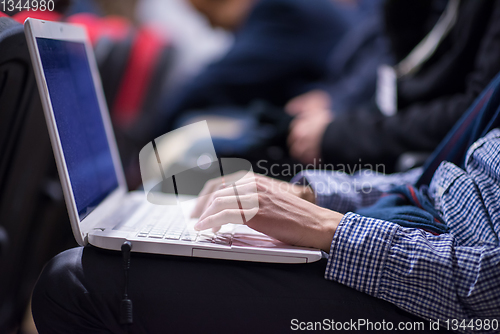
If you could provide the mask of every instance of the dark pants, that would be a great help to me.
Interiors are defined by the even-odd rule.
[[[128,328],[119,323],[119,311],[124,289],[124,275],[121,254],[117,252],[105,251],[90,246],[72,249],[61,253],[48,263],[40,277],[33,294],[32,308],[35,322],[40,333],[126,333],[128,329],[132,333],[273,333],[292,332],[292,328],[305,327],[300,322],[320,322],[324,323],[352,321],[357,323],[358,319],[366,319],[372,322],[393,322],[395,327],[401,321],[422,321],[428,330],[430,323],[400,310],[393,305],[323,278],[326,263],[325,259],[311,264],[269,264],[179,257],[132,254],[130,271],[129,296],[133,303],[133,324]]]

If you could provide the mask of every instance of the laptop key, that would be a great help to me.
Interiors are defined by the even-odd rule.
[[[184,235],[183,234],[182,240],[185,241],[195,241],[197,237],[197,234],[192,234],[188,233]]]
[[[168,233],[165,235],[165,239],[174,240],[179,240],[181,236],[181,234],[179,233]]]
[[[178,230],[169,230],[168,233],[171,234],[178,234],[180,235],[185,231],[182,229]]]
[[[213,241],[215,244],[224,245],[230,245],[232,240],[230,237],[220,236],[218,236],[214,238]]]
[[[150,233],[157,234],[165,234],[166,232],[166,230],[164,229],[154,229],[150,231]]]
[[[147,234],[152,230],[153,226],[154,225],[146,225],[148,226],[144,226],[140,232],[140,234],[144,233]]]
[[[196,241],[196,242],[205,243],[212,243],[213,241],[213,237],[208,235],[199,235]]]

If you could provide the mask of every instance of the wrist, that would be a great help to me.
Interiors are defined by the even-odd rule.
[[[344,215],[334,211],[326,209],[322,209],[324,210],[323,215],[324,215],[323,220],[321,238],[318,239],[318,243],[317,248],[321,249],[327,253],[331,252],[330,251],[331,244],[337,228],[343,218]]]
[[[309,185],[303,185],[291,183],[291,190],[290,192],[296,196],[307,201],[311,203],[316,204],[316,198],[315,193],[311,186]]]
[[[316,196],[314,191],[311,186],[303,186],[300,197],[305,200],[311,203],[316,204]]]

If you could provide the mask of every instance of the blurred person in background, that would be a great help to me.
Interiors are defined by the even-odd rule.
[[[173,42],[175,49],[172,65],[168,73],[168,81],[162,92],[162,99],[168,101],[176,96],[178,89],[195,76],[209,64],[222,56],[230,47],[232,40],[231,34],[223,29],[212,29],[203,15],[192,8],[189,2],[185,0],[140,0],[137,6],[136,16],[138,21],[144,24],[154,25],[157,32]]]
[[[337,94],[346,88],[343,82],[336,81],[291,100],[285,108],[288,113],[295,116],[290,128],[288,142],[290,155],[306,164],[322,159],[321,163],[355,165],[361,162],[366,165],[384,163],[387,172],[392,172],[398,158],[405,152],[429,152],[434,149],[480,92],[500,69],[500,2],[484,0],[443,1],[439,0],[387,0],[384,9],[386,37],[390,39],[390,47],[396,61],[394,81],[395,108],[387,112],[376,103],[377,97],[373,95],[370,100],[339,102],[345,96]],[[432,31],[431,43],[420,49],[417,56],[408,57]],[[362,80],[363,73],[355,73],[353,79]],[[411,70],[404,73],[403,64]],[[385,91],[379,87],[378,95]]]
[[[292,36],[286,40],[281,34],[274,40],[264,27],[277,28],[288,17],[283,10],[272,12],[269,4],[266,12],[256,11],[267,3],[278,5],[277,0],[259,1],[237,32],[235,46],[224,58],[208,67],[204,72],[183,89],[167,110],[170,117],[194,109],[205,109],[217,106],[245,106],[255,99],[261,99],[280,107],[289,96],[297,95],[285,105],[286,112],[296,119],[291,123],[287,141],[289,153],[292,157],[305,164],[309,163],[351,166],[384,164],[386,173],[394,171],[398,158],[406,152],[426,153],[433,150],[478,94],[500,69],[500,60],[497,56],[500,51],[500,11],[498,1],[442,0],[388,0],[383,3],[383,11],[378,11],[376,4],[367,12],[358,11],[358,15],[344,15],[346,32],[336,40],[329,53],[324,53],[323,73],[316,72],[306,63],[315,57],[309,46],[311,35],[317,34],[316,39],[327,37],[329,30],[310,30],[326,17],[314,12],[307,24],[294,18],[290,27],[278,31],[285,31]],[[410,62],[408,73],[395,74],[393,111],[387,113],[377,105],[377,75],[380,64],[394,65],[393,69]],[[281,59],[277,62],[258,61],[259,50],[285,50],[284,45],[290,45],[287,60],[299,59],[294,63]],[[197,5],[217,25],[236,28],[238,20],[224,20],[215,14],[225,12],[220,8]],[[250,24],[259,12],[270,20],[267,25],[257,19],[254,27]],[[241,3],[238,11],[227,7],[234,17],[244,17]],[[333,13],[341,13],[333,1],[325,7],[333,6]],[[235,59],[245,59],[247,67],[231,61]],[[268,60],[277,59],[278,52],[271,52]],[[423,49],[418,47],[423,40],[431,41]],[[317,6],[319,2],[308,2],[303,6]],[[284,83],[278,83],[275,79],[278,72]],[[420,57],[407,57],[417,50]],[[301,10],[302,19],[311,11]],[[302,58],[295,56],[297,51],[304,51]],[[378,89],[379,95],[384,95],[384,89]],[[205,4],[210,1],[192,0]],[[288,5],[302,2],[287,1]],[[265,31],[262,35],[249,33]]]
[[[178,116],[182,111],[218,106],[245,106],[255,99],[265,100],[275,105],[282,106],[293,97],[310,90],[310,84],[324,80],[330,53],[352,23],[352,19],[342,14],[347,11],[342,9],[329,0],[189,0],[193,7],[203,14],[213,27],[219,27],[234,33],[234,43],[223,57],[209,65],[198,75],[181,88],[175,98],[168,99],[165,112],[168,118],[173,115]]]

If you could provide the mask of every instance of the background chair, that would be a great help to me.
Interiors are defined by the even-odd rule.
[[[18,327],[26,311],[33,286],[44,264],[59,252],[76,245],[71,230],[52,150],[27,47],[22,23],[28,16],[50,20],[64,20],[86,26],[96,51],[106,96],[109,104],[122,159],[131,189],[140,185],[140,174],[138,168],[138,152],[148,140],[148,127],[158,111],[161,91],[170,69],[173,51],[170,41],[161,39],[147,27],[134,28],[128,21],[117,17],[101,18],[88,14],[78,14],[68,17],[56,12],[24,12],[13,13],[12,19],[0,11],[0,333],[8,332]]]
[[[33,286],[45,262],[59,252],[75,244],[73,239],[51,148],[48,133],[35,82],[22,25],[7,17],[0,17],[0,228],[3,232],[3,244],[0,248],[0,333],[7,333],[18,327],[26,311]]]

